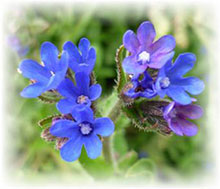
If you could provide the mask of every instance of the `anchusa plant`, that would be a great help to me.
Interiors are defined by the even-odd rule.
[[[170,35],[166,35],[156,40],[156,33],[153,25],[150,21],[145,21],[137,28],[137,34],[130,30],[126,31],[123,37],[123,43],[116,52],[117,78],[116,86],[113,90],[112,94],[104,99],[99,99],[101,95],[102,89],[100,85],[96,83],[95,75],[93,71],[96,60],[96,53],[95,48],[90,46],[89,40],[85,38],[80,39],[78,46],[69,41],[65,42],[61,53],[51,42],[44,42],[41,47],[41,62],[39,63],[33,60],[23,60],[19,67],[19,72],[25,77],[31,80],[31,84],[21,92],[21,96],[27,98],[39,98],[42,102],[51,103],[55,103],[56,107],[60,114],[50,116],[38,122],[43,129],[41,137],[48,141],[54,141],[58,150],[63,160],[70,162],[79,159],[83,166],[86,166],[89,161],[88,157],[91,159],[102,158],[102,147],[106,162],[110,163],[115,171],[119,174],[126,170],[120,170],[120,164],[123,158],[128,157],[119,157],[112,149],[112,140],[119,130],[126,128],[117,123],[123,116],[127,117],[133,125],[142,130],[156,132],[165,135],[170,135],[173,133],[180,136],[191,136],[196,135],[198,131],[198,127],[187,119],[197,119],[201,117],[203,113],[202,107],[194,104],[196,100],[194,96],[200,94],[204,89],[204,84],[199,78],[193,77],[184,77],[186,73],[192,69],[196,61],[196,56],[188,52],[180,54],[174,61],[175,39]],[[127,169],[129,175],[133,171],[135,171],[140,162],[136,160],[134,162],[134,169]],[[88,153],[86,157],[82,154],[84,150]],[[145,166],[146,162],[142,164]]]

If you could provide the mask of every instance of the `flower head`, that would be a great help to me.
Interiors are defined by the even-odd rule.
[[[57,108],[61,113],[66,114],[71,112],[72,110],[76,108],[81,109],[86,107],[90,107],[91,103],[91,101],[93,101],[99,98],[102,90],[100,85],[99,84],[95,84],[90,86],[90,80],[89,75],[88,75],[84,72],[78,72],[75,74],[76,86],[73,83],[70,79],[66,78],[59,86],[57,90],[65,98],[60,100],[57,104]]]
[[[170,59],[163,68],[160,69],[157,79],[156,84],[155,84],[158,95],[163,98],[166,94],[167,95],[172,98],[176,102],[184,105],[189,104],[192,102],[191,98],[187,93],[187,92],[193,95],[197,95],[201,93],[204,89],[204,82],[199,79],[195,77],[188,77],[184,78],[183,76],[190,70],[192,69],[196,60],[196,58],[194,54],[190,53],[185,53],[179,55],[174,63],[175,64],[172,64],[172,60]]]
[[[52,43],[48,42],[44,42],[41,47],[41,58],[43,65],[42,65],[31,59],[23,60],[19,66],[19,72],[21,72],[23,76],[32,80],[33,80],[33,83],[27,87],[22,90],[21,95],[23,97],[30,98],[34,98],[41,95],[44,92],[48,90],[55,89],[56,89],[61,82],[64,78],[65,77],[68,66],[68,56],[67,52],[63,52],[60,59],[58,58],[59,52],[57,48]]]
[[[57,137],[65,137],[69,139],[62,147],[60,151],[61,156],[64,160],[69,162],[74,161],[79,158],[82,148],[83,144],[87,152],[89,158],[94,159],[101,155],[102,145],[101,141],[97,135],[100,135],[104,137],[108,136],[112,134],[114,130],[114,125],[112,121],[108,118],[100,118],[94,119],[93,112],[89,107],[80,111],[74,111],[71,113],[74,119],[75,120],[67,120],[63,119],[56,121],[54,125],[50,129],[51,134]]]
[[[193,136],[197,134],[198,130],[197,126],[191,122],[186,119],[197,119],[201,117],[203,113],[203,111],[201,107],[197,105],[192,104],[186,105],[182,105],[175,102],[171,102],[168,106],[165,107],[164,112],[164,117],[168,123],[170,129],[176,134],[182,136],[184,135],[189,136]]]
[[[175,46],[175,41],[174,37],[170,35],[166,35],[154,42],[154,41],[156,34],[154,27],[149,21],[146,21],[141,24],[137,30],[137,37],[136,35],[133,31],[129,30],[124,34],[123,39],[123,43],[125,47],[131,54],[130,56],[126,57],[123,61],[123,67],[126,73],[131,74],[137,75],[143,73],[148,67],[158,69],[162,67],[167,61],[168,60],[173,57],[174,53],[173,50]]]
[[[79,47],[78,45],[79,51],[77,48],[71,41],[66,42],[63,47],[63,49],[67,51],[69,55],[69,66],[75,73],[80,72],[84,72],[88,74],[90,74],[94,67],[96,59],[96,52],[94,48],[92,47],[90,47],[90,43],[88,39],[84,38],[82,38],[79,43]]]
[[[132,86],[125,94],[131,98],[143,97],[148,98],[152,98],[156,96],[157,94],[153,81],[153,80],[147,72],[145,70],[143,79],[140,82],[138,78],[133,80],[132,81]]]

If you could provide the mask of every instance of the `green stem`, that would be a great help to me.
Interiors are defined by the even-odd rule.
[[[104,139],[103,146],[103,153],[106,160],[106,161],[111,163],[112,164],[115,171],[116,173],[117,171],[117,162],[116,160],[112,149],[113,149],[111,144],[112,136],[111,134],[111,136]],[[117,99],[116,103],[115,104],[112,108],[109,114],[108,115],[109,118],[115,123],[117,119],[120,114],[121,108],[121,103],[120,99]]]

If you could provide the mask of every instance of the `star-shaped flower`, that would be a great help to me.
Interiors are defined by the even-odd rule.
[[[78,49],[71,41],[68,41],[64,44],[63,49],[67,51],[69,55],[69,66],[75,73],[80,72],[84,72],[88,74],[90,74],[92,71],[94,67],[96,59],[96,52],[94,48],[92,47],[90,47],[90,43],[88,39],[86,38],[82,38],[79,43]]]
[[[164,98],[165,94],[172,98],[176,102],[184,105],[189,104],[192,102],[190,97],[187,93],[187,92],[193,95],[197,95],[201,93],[204,89],[204,82],[199,79],[195,77],[188,77],[184,78],[183,76],[190,70],[192,69],[196,60],[196,58],[194,54],[190,53],[183,53],[178,56],[173,65],[172,63],[172,59],[170,59],[162,69],[160,69],[155,86],[158,94],[161,98]]]
[[[130,52],[130,56],[126,57],[123,61],[123,67],[126,73],[135,75],[135,76],[144,72],[149,66],[149,68],[160,69],[167,61],[168,60],[173,57],[174,53],[173,50],[175,46],[175,41],[174,37],[170,35],[166,35],[154,42],[154,41],[156,34],[154,27],[149,21],[146,21],[141,24],[137,30],[137,37],[136,35],[133,31],[129,30],[124,34],[123,39],[123,43],[126,49]]]
[[[91,106],[91,102],[94,101],[100,97],[101,93],[102,90],[100,85],[98,84],[94,84],[90,86],[90,80],[89,75],[88,75],[84,72],[77,72],[75,75],[76,87],[70,79],[66,78],[59,86],[57,90],[65,98],[60,100],[57,104],[57,108],[61,113],[66,114],[71,112],[72,110],[77,108],[80,109]]]
[[[32,84],[22,90],[21,95],[23,97],[30,98],[34,98],[40,96],[42,93],[52,89],[56,89],[60,83],[61,83],[65,76],[68,68],[68,56],[67,52],[63,51],[63,52],[60,59],[58,58],[59,52],[56,46],[49,42],[44,42],[41,47],[41,58],[43,65],[42,65],[35,61],[30,59],[24,60],[20,64],[18,69],[24,77],[31,79],[33,82]]]
[[[74,119],[75,120],[66,120],[62,119],[55,122],[50,129],[51,134],[57,137],[65,137],[69,140],[61,147],[60,154],[63,160],[70,162],[74,161],[79,158],[82,148],[83,144],[87,152],[89,158],[94,159],[101,155],[102,145],[101,141],[97,135],[103,136],[104,137],[108,136],[112,134],[114,130],[114,123],[108,117],[98,118],[94,119],[93,112],[89,107],[80,111],[74,111],[71,113]]]

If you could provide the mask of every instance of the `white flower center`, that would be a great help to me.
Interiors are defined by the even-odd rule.
[[[84,135],[86,135],[90,134],[91,130],[92,132],[91,124],[89,123],[81,123],[80,125],[79,123],[81,133]]]
[[[141,52],[138,56],[138,61],[147,62],[149,62],[150,58],[150,54],[146,51]]]
[[[168,77],[163,78],[160,82],[161,88],[166,88],[170,85],[170,81]]]
[[[87,96],[81,95],[77,98],[77,103],[80,104],[87,104],[88,103],[88,99],[89,99]]]

